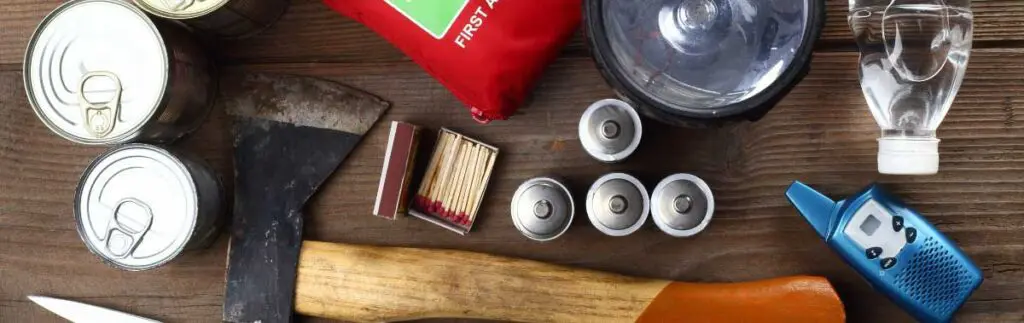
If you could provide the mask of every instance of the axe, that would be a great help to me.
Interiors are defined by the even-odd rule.
[[[302,240],[302,206],[389,106],[366,93],[331,82],[309,78],[256,74],[223,85],[223,102],[235,117],[235,206],[229,253],[223,320],[231,322],[291,322],[294,313],[357,322],[399,321],[426,318],[470,318],[530,322],[844,322],[843,305],[827,280],[819,277],[789,277],[748,283],[696,284],[638,278],[463,251],[362,246]]]

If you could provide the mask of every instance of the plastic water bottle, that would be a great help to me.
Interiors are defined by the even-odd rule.
[[[969,0],[850,0],[849,22],[861,53],[859,64],[861,86],[871,112],[883,131],[879,143],[878,168],[881,174],[933,175],[938,171],[939,157],[936,130],[950,108],[964,76],[972,44],[973,18]]]

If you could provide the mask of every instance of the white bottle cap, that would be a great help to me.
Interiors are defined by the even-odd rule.
[[[879,138],[878,171],[883,174],[904,175],[931,175],[938,173],[939,163],[938,147],[940,140],[933,138]]]

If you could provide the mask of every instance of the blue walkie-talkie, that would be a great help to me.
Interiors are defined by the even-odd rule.
[[[798,181],[789,186],[786,196],[825,242],[874,287],[918,320],[924,322],[949,322],[954,313],[983,281],[981,271],[954,243],[943,235],[923,217],[874,184],[858,194],[837,202]]]

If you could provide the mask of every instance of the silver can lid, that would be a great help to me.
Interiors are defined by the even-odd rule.
[[[613,99],[604,99],[593,104],[584,112],[579,124],[579,138],[585,150],[594,158],[604,162],[615,162],[623,160],[631,155],[637,148],[642,136],[642,124],[639,116],[635,109],[624,101]]]
[[[226,5],[231,0],[133,0],[139,7],[154,15],[170,19],[191,19],[206,15]]]
[[[181,160],[162,148],[141,144],[132,144],[115,148],[103,154],[90,165],[85,172],[76,192],[75,211],[78,232],[89,249],[115,267],[133,271],[150,269],[166,263],[183,251],[194,232],[198,217],[198,197],[197,188],[188,169]]]
[[[143,12],[129,3],[117,0],[80,0],[65,3],[49,14],[38,26],[29,43],[24,64],[24,75],[27,95],[35,112],[47,127],[62,137],[81,144],[106,145],[129,142],[138,137],[141,129],[161,110],[168,80],[168,50],[152,20]]]
[[[519,186],[513,197],[511,205],[511,215],[516,228],[525,236],[531,239],[539,241],[549,241],[557,238],[567,231],[573,219],[575,208],[573,198],[565,185],[552,178],[541,177],[528,180]]]
[[[646,223],[650,209],[650,202],[646,189],[639,180],[630,175],[622,173],[612,173],[604,176],[597,180],[590,188],[587,199],[587,213],[592,224],[603,233],[612,236],[625,236],[633,233]]]
[[[676,237],[688,237],[699,233],[705,229],[713,217],[715,203],[710,187],[700,178],[690,174],[674,174],[661,181],[654,189],[651,199],[653,206],[651,210],[655,223],[663,232]]]

